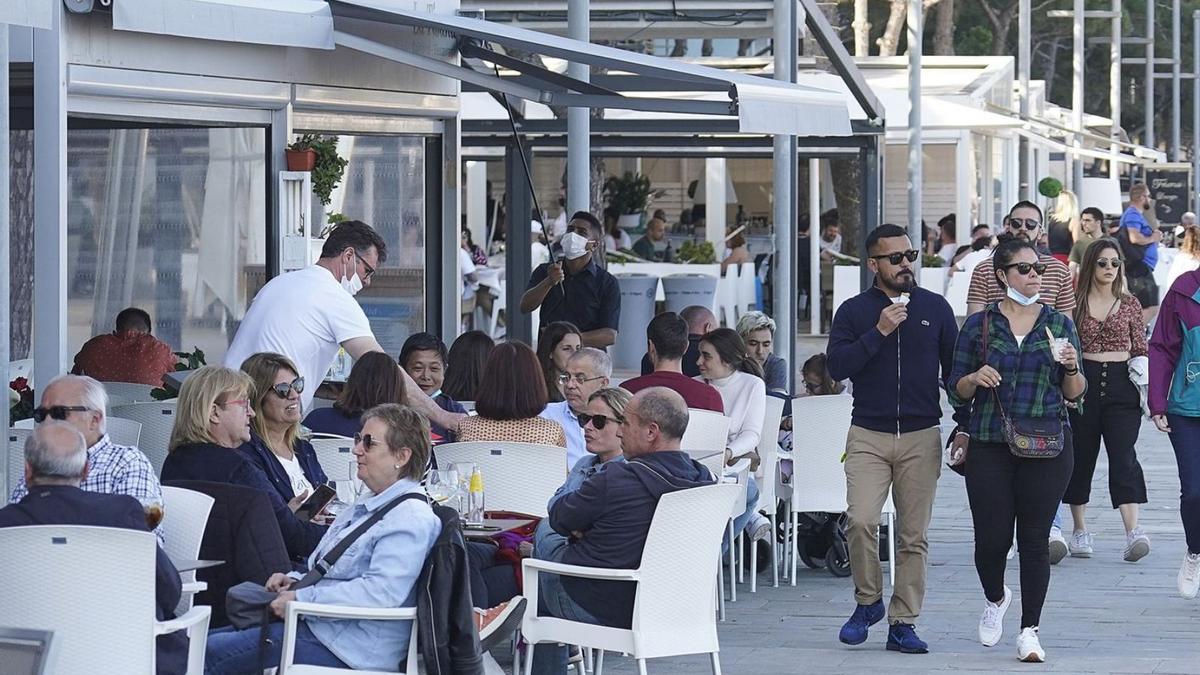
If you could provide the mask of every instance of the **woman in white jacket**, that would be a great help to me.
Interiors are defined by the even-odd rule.
[[[697,363],[700,374],[696,379],[715,387],[721,395],[725,414],[730,420],[726,451],[726,464],[731,465],[743,458],[749,458],[756,469],[758,461],[757,450],[763,430],[767,394],[761,366],[749,356],[741,338],[734,329],[720,328],[703,335],[699,344],[700,356]],[[747,510],[735,520],[735,527],[743,527],[754,539],[761,539],[770,534],[769,520],[757,513],[758,487],[752,476],[748,489]],[[764,505],[766,509],[775,505]]]

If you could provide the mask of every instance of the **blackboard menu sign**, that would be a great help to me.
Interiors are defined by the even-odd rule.
[[[1150,189],[1151,195],[1155,202],[1155,213],[1160,225],[1176,225],[1180,223],[1182,214],[1190,209],[1192,201],[1190,188],[1191,178],[1191,166],[1186,164],[1173,163],[1150,166],[1146,168],[1146,182]]]

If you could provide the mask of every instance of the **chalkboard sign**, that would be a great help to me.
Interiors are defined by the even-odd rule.
[[[1180,223],[1182,214],[1190,209],[1192,201],[1190,188],[1191,178],[1191,169],[1189,165],[1176,163],[1155,165],[1146,168],[1146,181],[1155,202],[1155,213],[1160,225],[1175,225]]]

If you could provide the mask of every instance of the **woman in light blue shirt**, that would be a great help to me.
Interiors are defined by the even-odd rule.
[[[293,591],[289,587],[303,575],[276,573],[267,581],[266,590],[279,593],[271,608],[276,616],[283,617],[287,603],[293,600],[343,606],[393,608],[415,606],[415,585],[429,551],[440,533],[441,524],[426,501],[412,498],[397,505],[358,539],[316,584]],[[307,561],[310,568],[375,511],[408,493],[424,493],[419,483],[430,455],[429,425],[425,418],[409,407],[387,403],[364,412],[362,433],[355,435],[354,454],[365,492],[352,506],[342,511]],[[305,618],[297,629],[296,662],[302,664],[395,672],[404,657],[411,632],[411,622]],[[238,631],[230,627],[212,631],[208,638],[205,673],[216,674],[253,672],[258,664],[258,627]],[[265,666],[278,666],[284,625],[278,622],[269,625],[269,644]]]

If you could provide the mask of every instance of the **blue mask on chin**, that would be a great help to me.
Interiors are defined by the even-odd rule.
[[[1006,291],[1007,297],[1022,306],[1029,306],[1035,304],[1040,299],[1040,293],[1032,296],[1027,296],[1021,293],[1010,286],[1008,286]]]

